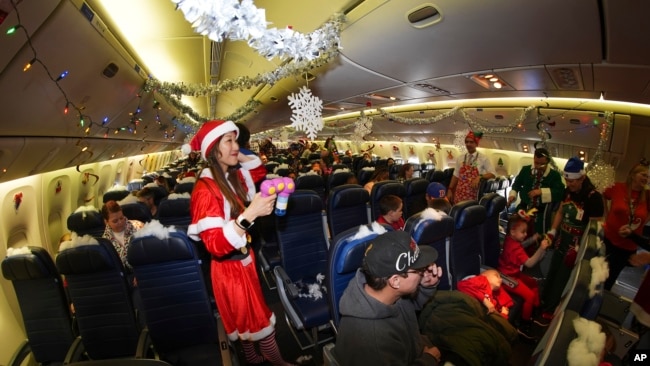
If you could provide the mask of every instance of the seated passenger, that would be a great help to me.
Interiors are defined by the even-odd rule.
[[[483,272],[479,275],[467,278],[462,280],[457,283],[458,290],[467,294],[475,298],[485,306],[488,313],[497,313],[507,319],[509,314],[509,308],[514,304],[511,297],[505,291],[501,291],[502,280],[497,270],[489,269]]]
[[[547,248],[550,246],[550,241],[546,239],[542,240],[539,246],[533,255],[529,257],[522,244],[527,235],[529,218],[516,214],[509,219],[506,231],[506,237],[503,246],[503,250],[499,258],[498,268],[500,272],[517,280],[518,284],[513,288],[506,286],[505,288],[509,293],[517,295],[523,299],[522,311],[521,316],[522,323],[520,328],[530,328],[532,319],[533,309],[540,306],[539,288],[537,281],[533,278],[525,274],[521,271],[522,265],[530,268],[536,264],[543,258]],[[547,324],[537,322],[540,326]]]
[[[123,214],[122,209],[116,201],[111,200],[106,202],[101,209],[101,213],[106,225],[105,230],[102,237],[111,241],[125,266],[130,268],[127,262],[127,250],[134,234],[145,225],[141,222],[136,220],[128,220]]]
[[[428,207],[438,210],[442,211],[448,214],[450,212],[452,205],[446,197],[446,193],[447,189],[443,184],[437,182],[433,182],[428,185],[425,196],[427,203]]]
[[[403,203],[401,198],[397,196],[393,195],[387,195],[380,198],[379,203],[380,215],[376,221],[381,224],[389,225],[395,230],[403,230],[405,225],[404,219],[402,215],[403,209]]]
[[[435,264],[438,254],[434,248],[427,246],[418,247],[408,233],[401,231],[385,232],[372,240],[366,251],[362,265],[340,299],[340,312],[342,316],[336,343],[333,353],[340,365],[409,365],[413,364],[432,365],[441,364],[441,351],[431,344],[430,340],[420,333],[415,311],[420,309],[435,292],[442,270]]]
[[[157,206],[155,202],[155,195],[153,191],[148,187],[144,187],[144,188],[137,192],[138,202],[145,204],[150,211],[152,217],[156,217],[157,211]]]
[[[388,180],[389,176],[389,173],[388,168],[384,167],[379,167],[381,168],[376,168],[375,170],[368,181],[364,186],[364,190],[365,188],[370,194],[372,191],[372,187],[373,187],[375,183],[383,181]]]

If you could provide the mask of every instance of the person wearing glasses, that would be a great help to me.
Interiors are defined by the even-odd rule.
[[[617,182],[612,186],[606,189],[603,194],[605,200],[610,201],[609,208],[604,225],[604,240],[609,266],[609,276],[603,285],[606,290],[611,290],[618,276],[627,265],[632,255],[636,253],[639,247],[649,251],[648,239],[643,237],[643,230],[650,217],[650,195],[646,189],[649,179],[649,169],[647,161],[643,160],[629,171],[625,182]]]
[[[439,253],[431,246],[418,246],[406,231],[389,231],[374,238],[366,250],[362,265],[346,289],[340,300],[340,312],[342,316],[333,353],[340,365],[409,365],[413,364],[426,365],[435,365],[441,362],[441,354],[439,349],[431,344],[430,340],[420,333],[416,313],[436,291],[442,269],[435,264]]]
[[[514,181],[507,200],[508,207],[516,200],[519,194],[519,202],[516,208],[517,211],[522,210],[527,212],[532,209],[537,210],[530,228],[529,236],[536,234],[540,236],[547,232],[551,225],[554,210],[563,197],[565,188],[560,172],[554,166],[552,159],[547,149],[538,147],[535,151],[532,165],[523,166]]]
[[[101,211],[102,216],[106,225],[102,237],[111,241],[124,265],[129,268],[127,261],[127,253],[128,247],[135,233],[145,225],[142,222],[137,220],[128,220],[124,215],[121,207],[115,200],[110,200],[103,205]]]
[[[603,217],[604,211],[604,202],[601,193],[597,191],[594,185],[586,175],[584,168],[584,162],[577,157],[572,157],[567,162],[564,168],[564,177],[566,184],[565,195],[555,215],[551,228],[544,237],[551,241],[556,248],[552,256],[548,273],[541,296],[543,315],[544,319],[550,319],[560,301],[563,290],[569,278],[577,256],[577,249],[581,238],[591,219],[599,219]]]

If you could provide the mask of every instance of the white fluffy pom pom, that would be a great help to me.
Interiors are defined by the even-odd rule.
[[[183,144],[181,148],[181,153],[182,151],[183,156],[185,156],[189,155],[192,150],[191,146],[188,144]]]

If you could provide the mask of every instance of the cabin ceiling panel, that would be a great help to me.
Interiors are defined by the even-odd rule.
[[[594,90],[599,90],[606,91],[605,99],[614,100],[625,100],[640,103],[646,103],[650,102],[650,98],[644,97],[643,95],[648,86],[648,81],[650,81],[650,67],[626,65],[594,65]]]
[[[629,64],[650,65],[650,23],[648,23],[648,14],[650,14],[650,3],[646,1],[634,1],[632,7],[630,2],[613,0],[603,0],[604,18],[606,34],[605,33],[606,47],[606,60],[611,63]]]
[[[585,0],[567,2],[560,0],[537,2],[523,2],[515,0],[494,2],[478,2],[471,0],[448,0],[435,2],[442,15],[442,21],[427,28],[417,29],[408,24],[405,15],[409,10],[421,4],[420,0],[388,2],[348,27],[342,33],[343,54],[355,62],[384,75],[409,82],[471,71],[545,64],[567,63],[569,53],[573,62],[586,63],[600,63],[602,58],[601,41],[593,34],[601,34],[597,2]],[[551,27],[541,21],[545,19],[554,19]]]

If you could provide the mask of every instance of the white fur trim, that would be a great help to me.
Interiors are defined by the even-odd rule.
[[[221,136],[228,132],[235,131],[237,138],[239,131],[236,125],[231,121],[225,121],[220,125],[209,132],[205,135],[201,142],[201,154],[203,159],[207,160],[206,155],[208,147]]]
[[[189,155],[192,150],[191,146],[188,144],[183,144],[181,148],[182,155],[185,156]]]
[[[567,179],[578,179],[585,175],[585,171],[583,170],[579,171],[581,172],[572,173],[564,171],[564,178]]]

